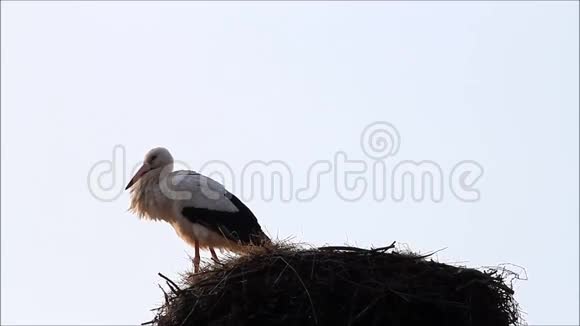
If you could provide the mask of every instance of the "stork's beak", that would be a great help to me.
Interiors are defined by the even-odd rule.
[[[148,163],[144,163],[136,173],[127,185],[125,189],[126,190],[130,188],[132,186],[147,172],[151,169],[149,164]]]

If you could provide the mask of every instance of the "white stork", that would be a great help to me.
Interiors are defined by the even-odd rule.
[[[221,248],[240,253],[245,251],[248,245],[263,245],[269,243],[270,239],[265,235],[253,213],[235,196],[226,190],[223,185],[207,177],[193,171],[182,170],[173,172],[173,158],[166,148],[154,148],[147,153],[143,164],[130,181],[125,189],[131,188],[131,204],[130,209],[144,219],[165,221],[172,225],[178,235],[186,242],[195,248],[194,265],[194,272],[199,272],[200,257],[199,252],[200,248],[209,248],[213,259],[219,261],[213,248]]]

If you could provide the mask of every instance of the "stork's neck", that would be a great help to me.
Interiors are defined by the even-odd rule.
[[[154,169],[142,176],[133,187],[131,191],[131,203],[130,210],[134,212],[142,218],[157,220],[169,220],[172,215],[170,212],[171,206],[166,196],[162,192],[159,185],[161,173],[163,169]]]

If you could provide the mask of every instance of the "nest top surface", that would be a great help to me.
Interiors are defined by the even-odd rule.
[[[255,250],[247,255],[229,258],[220,264],[205,266],[201,273],[184,275],[180,285],[168,282],[172,291],[166,295],[166,303],[161,307],[152,323],[160,326],[209,325],[255,325],[263,323],[278,325],[400,325],[473,325],[477,326],[506,325],[515,325],[519,323],[518,312],[512,289],[505,284],[501,273],[495,270],[484,271],[448,265],[432,261],[426,256],[392,251],[393,246],[383,248],[367,249],[352,247],[327,247],[308,249],[287,245],[278,245],[271,248]]]

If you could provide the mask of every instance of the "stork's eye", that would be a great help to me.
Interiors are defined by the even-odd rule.
[[[154,155],[151,157],[151,161],[155,160],[157,156],[158,155]]]

